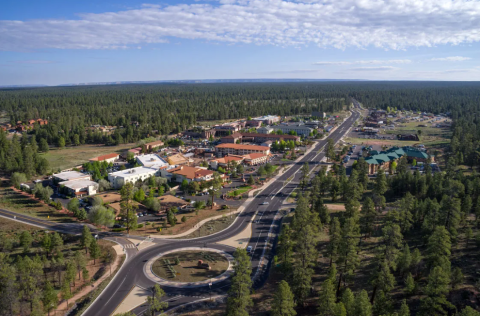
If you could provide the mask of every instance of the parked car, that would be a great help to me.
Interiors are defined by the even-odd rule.
[[[248,246],[246,249],[247,253],[251,254],[253,249],[252,246]]]

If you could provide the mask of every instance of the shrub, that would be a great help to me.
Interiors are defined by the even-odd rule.
[[[186,216],[183,216],[181,219],[182,223],[185,223],[187,220]]]
[[[126,230],[126,228],[114,228],[110,231],[115,232],[121,232]]]
[[[157,229],[157,232],[159,232],[161,231],[161,227],[157,227],[156,231]]]
[[[142,224],[139,224],[138,223],[137,228],[141,228],[145,225]]]
[[[229,206],[228,205],[224,205],[223,204],[222,209],[229,209]]]

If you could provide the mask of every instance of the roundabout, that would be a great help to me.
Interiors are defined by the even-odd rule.
[[[233,256],[223,251],[213,248],[191,247],[186,247],[160,253],[148,260],[144,267],[144,272],[148,279],[164,286],[182,288],[191,288],[202,287],[221,282],[229,278],[233,273]]]

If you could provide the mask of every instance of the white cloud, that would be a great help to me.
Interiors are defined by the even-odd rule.
[[[395,70],[399,69],[399,68],[391,66],[381,66],[377,67],[359,67],[350,69],[350,70],[357,71],[386,71]]]
[[[350,65],[359,64],[363,65],[370,64],[406,64],[411,63],[411,60],[405,59],[403,60],[361,60],[348,62],[346,61],[337,61],[315,62],[314,65]]]
[[[144,5],[138,9],[96,14],[90,13],[79,15],[79,19],[65,20],[55,19],[22,21],[0,20],[0,50],[12,51],[51,48],[64,49],[120,49],[134,47],[143,44],[168,42],[168,38],[198,39],[217,42],[301,47],[311,45],[343,49],[347,47],[375,47],[387,49],[403,49],[409,47],[432,46],[444,44],[455,45],[480,41],[480,5],[479,1],[463,0],[300,0],[293,1],[272,0],[224,0],[214,3],[177,4],[168,6]]]
[[[450,56],[452,57],[436,58],[429,59],[432,61],[441,61],[454,62],[470,60],[472,59],[468,57],[456,56]]]

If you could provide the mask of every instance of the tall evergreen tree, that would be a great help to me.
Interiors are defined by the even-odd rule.
[[[293,293],[292,293],[288,284],[284,279],[279,284],[277,291],[276,291],[272,305],[272,309],[271,312],[272,316],[294,316],[297,314],[294,308],[295,306]]]
[[[228,293],[227,306],[227,316],[249,316],[248,310],[253,304],[250,294],[252,283],[250,278],[251,270],[251,264],[250,259],[245,249],[237,248],[234,254],[235,261],[234,270],[234,276],[233,276],[230,289]]]

